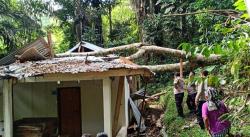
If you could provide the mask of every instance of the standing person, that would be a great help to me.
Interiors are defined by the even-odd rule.
[[[206,101],[205,96],[205,92],[207,89],[207,79],[206,79],[208,75],[208,71],[204,70],[203,72],[202,70],[201,76],[202,80],[198,87],[198,89],[197,94],[195,98],[195,102],[197,110],[196,112],[197,116],[197,120],[199,125],[201,129],[205,129],[205,127],[202,117],[202,107],[203,103],[207,102]]]
[[[225,120],[220,120],[220,117],[224,114],[228,113],[228,111],[224,103],[218,99],[218,95],[217,91],[213,88],[209,87],[205,94],[207,102],[203,104],[202,109],[202,116],[205,123],[205,126],[209,133],[212,137],[225,137],[227,133],[229,135],[231,123],[229,121]]]
[[[195,72],[191,71],[189,75],[188,85],[187,86],[187,90],[188,94],[186,102],[188,107],[190,111],[190,114],[194,114],[196,110],[195,102],[195,98],[197,93],[196,86],[196,84],[194,80]]]
[[[175,73],[174,84],[174,91],[176,106],[178,114],[178,116],[183,117],[184,117],[182,104],[184,96],[184,80],[180,77],[180,73]]]

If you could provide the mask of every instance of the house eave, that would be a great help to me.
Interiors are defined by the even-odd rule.
[[[136,75],[140,75],[145,77],[149,77],[152,76],[152,73],[145,69],[112,69],[108,71],[98,72],[85,72],[73,74],[71,73],[62,73],[46,74],[39,76],[28,77],[17,80],[18,83],[37,82],[48,82],[65,81],[69,81],[88,80],[94,80],[101,79],[109,77],[128,76]]]

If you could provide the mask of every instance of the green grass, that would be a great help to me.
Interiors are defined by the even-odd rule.
[[[186,97],[187,95],[185,93],[185,97],[183,101],[184,111],[184,113],[186,117],[184,119],[179,117],[177,117],[177,113],[175,103],[173,91],[171,86],[164,85],[166,86],[157,86],[160,88],[154,88],[155,91],[166,92],[167,90],[167,94],[164,94],[166,95],[160,97],[160,99],[158,103],[162,105],[166,108],[164,116],[164,123],[166,127],[166,132],[168,136],[169,137],[210,137],[207,132],[208,131],[201,130],[198,125],[199,124],[196,124],[192,127],[183,130],[183,126],[190,125],[190,122],[194,120],[195,116],[194,115],[192,119],[188,114],[189,111],[186,104]],[[241,125],[239,120],[232,122],[231,133],[235,135],[238,134],[242,135],[245,137],[250,137],[250,126],[249,121],[250,107],[249,105],[246,109],[244,114],[248,114],[243,117],[241,117],[241,119],[248,123]],[[237,98],[236,98],[229,100],[226,105],[231,105],[239,107],[242,103],[242,100],[237,100]]]
[[[177,113],[175,104],[174,95],[171,88],[167,88],[168,93],[160,98],[160,103],[164,105],[166,109],[164,116],[164,123],[166,127],[166,132],[169,137],[209,137],[206,131],[201,130],[198,125],[196,125],[193,127],[186,129],[182,129],[182,127],[186,125],[190,125],[190,123],[193,119],[189,116],[188,115],[189,110],[188,109],[185,102],[186,100],[186,98],[184,98],[183,102],[184,108],[184,112],[186,117],[184,119],[179,117],[177,117]]]

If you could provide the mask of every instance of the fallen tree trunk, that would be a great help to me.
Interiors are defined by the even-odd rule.
[[[154,72],[164,72],[162,71],[171,72],[176,72],[180,70],[180,63],[174,63],[176,64],[171,64],[155,65],[143,65],[143,67],[145,67],[149,69]],[[187,60],[187,62],[183,62],[183,68],[185,68],[185,70],[189,70],[190,68],[190,64]]]
[[[117,47],[105,49],[100,51],[91,52],[75,53],[69,53],[57,54],[56,57],[61,57],[82,56],[102,56],[110,54],[114,54],[117,52],[126,50],[130,50],[132,49],[137,50],[137,52],[127,57],[126,58],[132,61],[142,57],[143,56],[149,53],[159,54],[163,54],[167,56],[170,56],[182,59],[186,59],[185,63],[184,61],[183,63],[183,67],[185,70],[189,70],[192,65],[192,68],[199,67],[200,62],[201,63],[205,65],[208,65],[217,63],[222,61],[220,55],[217,55],[213,54],[208,57],[205,57],[201,54],[197,54],[194,56],[187,56],[187,53],[184,51],[176,49],[161,47],[153,45],[149,45],[140,43],[132,43],[134,44],[125,45]],[[172,72],[175,71],[179,71],[180,67],[180,63],[174,63],[176,64],[172,64],[152,65],[143,65],[143,67],[145,67],[155,72],[166,71]]]
[[[142,46],[144,44],[140,43],[132,43],[134,44],[130,44],[117,47],[112,48],[108,48],[103,50],[91,52],[87,52],[75,53],[67,53],[57,54],[56,57],[65,57],[80,56],[102,56],[110,54],[113,54],[119,51],[122,51],[130,49],[136,49]]]

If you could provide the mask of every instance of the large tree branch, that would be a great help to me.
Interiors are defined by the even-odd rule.
[[[149,69],[154,72],[165,72],[163,71],[168,72],[172,72],[179,71],[180,67],[180,63],[173,63],[175,64],[171,64],[155,65],[143,65],[143,67],[145,67]],[[189,70],[189,65],[191,64],[187,61],[188,62],[183,62],[183,67],[187,70]]]
[[[150,53],[159,54],[163,54],[167,56],[170,56],[178,58],[186,59],[189,60],[183,63],[184,70],[188,70],[191,68],[197,67],[201,63],[205,65],[216,64],[214,63],[221,62],[221,58],[219,55],[215,55],[213,54],[206,58],[201,54],[197,54],[193,57],[187,57],[187,53],[184,51],[176,49],[161,47],[153,45],[148,45],[140,43],[133,43],[135,44],[131,44],[112,48],[110,48],[95,52],[71,53],[65,54],[67,53],[61,54],[57,54],[56,57],[60,57],[79,56],[85,56],[89,55],[94,56],[102,56],[110,54],[113,54],[117,52],[131,49],[135,49],[138,51],[137,52],[127,57],[126,58],[130,60],[134,60],[142,57],[146,54]],[[176,63],[174,64],[153,65],[144,65],[144,67],[148,68],[151,70],[155,72],[164,71],[178,71],[180,67],[180,63]]]
[[[183,58],[183,59],[187,57],[187,55],[185,51],[174,49],[162,47],[156,46],[152,45],[154,46],[144,46],[140,47],[138,51],[134,54],[133,54],[126,58],[130,60],[134,60],[141,57],[142,56],[147,53],[151,53],[164,54],[170,56],[179,58]],[[188,59],[189,59],[197,61],[212,63],[219,60],[220,58],[220,56],[219,55],[211,54],[210,57],[207,58],[205,57],[201,54],[197,54],[193,57],[188,57]]]
[[[74,53],[67,53],[57,54],[56,57],[64,57],[79,56],[88,56],[86,55],[93,56],[103,56],[108,54],[112,54],[119,51],[122,51],[130,49],[136,49],[142,46],[144,44],[140,43],[132,43],[134,44],[130,44],[117,47],[104,49],[104,50],[92,52],[88,52]]]

